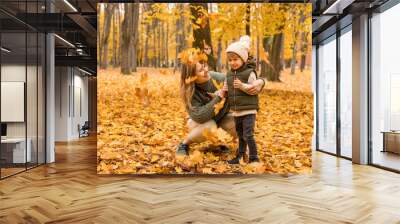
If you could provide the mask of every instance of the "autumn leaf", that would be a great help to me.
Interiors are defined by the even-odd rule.
[[[229,171],[229,168],[227,164],[221,163],[222,164],[218,164],[215,168],[215,172],[218,173],[225,173],[228,169]]]
[[[198,23],[200,27],[204,29],[206,27],[207,23],[207,17],[204,15],[200,17],[196,20],[197,25]]]
[[[185,79],[185,84],[189,84],[193,82],[197,79],[197,76],[191,76],[190,78],[190,76]]]
[[[131,174],[135,172],[136,172],[136,167],[132,167],[131,165],[126,165],[122,167],[121,166],[118,170],[118,173],[123,174]]]
[[[294,162],[294,166],[297,168],[301,167],[302,165],[302,164],[299,160],[295,160]]]
[[[222,89],[222,88],[224,84],[224,82],[222,82],[218,83],[216,80],[212,79],[211,78],[212,82],[217,89],[218,90]]]
[[[255,135],[259,155],[261,162],[248,164],[246,160],[242,160],[239,165],[229,165],[226,161],[234,157],[237,144],[225,130],[216,128],[203,132],[207,141],[200,144],[191,144],[190,156],[177,156],[175,152],[177,145],[187,136],[188,132],[186,124],[188,115],[182,103],[179,92],[178,74],[173,74],[170,69],[163,74],[166,69],[147,69],[139,68],[138,76],[125,76],[120,74],[118,69],[101,70],[98,75],[98,150],[97,157],[98,163],[97,170],[99,174],[131,173],[135,174],[162,173],[174,173],[178,174],[193,173],[278,173],[282,174],[311,172],[311,141],[313,133],[313,96],[311,92],[311,86],[307,80],[311,80],[311,72],[290,75],[290,70],[284,70],[281,75],[282,83],[267,83],[266,90],[259,94],[260,104],[260,109],[257,116]],[[233,151],[229,154],[220,154],[216,151],[212,151],[213,145],[225,145]],[[146,99],[150,100],[147,107],[143,106]],[[296,88],[296,92],[290,90]]]
[[[190,155],[190,159],[193,163],[194,164],[202,164],[203,162],[203,154],[199,151],[197,150],[193,152],[194,153]]]
[[[202,168],[202,173],[207,174],[211,174],[215,173],[213,172],[211,167],[204,167],[206,168]]]
[[[111,152],[105,151],[107,152],[102,152],[100,156],[101,159],[108,160],[119,160],[123,157],[122,156],[120,153],[116,152]]]
[[[196,48],[189,48],[183,51],[178,54],[178,57],[182,63],[189,65],[191,64],[195,64],[202,61],[207,62],[208,58],[207,55],[198,49]]]
[[[214,113],[215,115],[219,113],[219,112],[224,106],[226,99],[227,98],[223,98],[221,101],[215,104],[214,105]]]
[[[152,155],[151,159],[151,163],[155,163],[156,162],[160,159],[159,155]]]
[[[140,73],[140,83],[141,85],[145,85],[148,79],[148,73],[146,72],[142,72],[144,73]]]
[[[181,174],[183,171],[181,167],[177,166],[173,169],[175,169],[176,173]]]
[[[135,87],[135,93],[136,97],[140,99],[141,101],[142,99],[141,89],[137,87]]]
[[[233,138],[231,135],[221,128],[212,128],[210,129],[204,129],[204,131],[202,133],[205,138],[212,143],[217,145],[231,142]]]
[[[169,71],[165,69],[161,69],[163,70],[160,70],[160,73],[164,75],[168,75],[169,73]]]

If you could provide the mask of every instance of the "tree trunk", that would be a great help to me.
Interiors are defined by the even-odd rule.
[[[229,68],[228,61],[228,57],[225,57],[226,61],[225,59],[225,69],[228,70]],[[225,48],[229,47],[228,46],[228,42],[226,39],[225,44]]]
[[[148,67],[149,65],[149,59],[148,55],[149,47],[149,39],[150,35],[149,34],[150,30],[150,26],[146,21],[145,28],[145,41],[144,50],[143,55],[144,53],[144,59],[143,66]],[[149,11],[150,5],[146,3],[144,3],[143,6],[143,11],[145,11],[145,12]]]
[[[112,24],[113,34],[113,52],[111,64],[114,66],[112,67],[116,67],[117,61],[117,39],[116,41],[117,35],[117,27],[118,27],[116,14],[118,13],[117,11],[117,7],[114,7],[113,14],[113,20]]]
[[[167,67],[170,67],[169,58],[169,44],[168,46],[169,40],[169,24],[167,20],[166,25],[166,31],[165,46],[165,53],[166,57]]]
[[[219,73],[222,69],[222,41],[220,37],[218,40],[217,56],[217,70]]]
[[[282,69],[281,57],[282,53],[283,39],[283,33],[279,33],[281,34],[274,35],[271,51],[271,63],[274,69],[270,69],[267,73],[267,79],[270,81],[280,81],[280,73]]]
[[[126,3],[125,5],[124,3],[124,8],[125,12],[124,13],[124,18],[122,24],[122,31],[121,58],[121,73],[124,74],[129,74],[131,73],[130,66],[129,54],[130,50],[130,45],[132,33],[131,21],[130,21],[132,17],[132,5],[128,3]]]
[[[162,21],[158,20],[158,27],[157,25],[158,36],[157,41],[158,39],[157,46],[157,66],[160,67],[161,67],[161,51],[162,53],[161,44],[161,35]]]
[[[159,40],[161,43],[160,53],[161,61],[161,67],[164,67],[165,63],[165,58],[166,60],[165,53],[165,25],[164,21],[161,21],[160,28],[161,32]]]
[[[144,66],[148,67],[149,65],[148,51],[149,49],[149,33],[150,25],[148,24],[145,25],[146,33],[145,43],[144,50]]]
[[[264,57],[261,61],[261,67],[260,76],[262,77],[266,77],[267,71],[267,70],[272,69],[273,69],[269,61],[265,61],[265,60],[269,60],[269,57],[268,59],[264,59]],[[266,37],[268,36],[264,37],[262,43],[263,51],[269,54],[271,53],[271,49],[272,41],[273,37]]]
[[[247,3],[246,6],[246,26],[245,24],[246,35],[250,36],[250,8],[251,10],[250,5],[250,3]]]
[[[180,36],[181,36],[181,25],[180,20],[181,22],[181,17],[177,19],[175,23],[175,30],[176,28],[175,35],[175,39],[176,43],[175,52],[174,71],[174,73],[179,68],[178,64],[179,64],[178,60],[178,56],[180,52],[180,48],[182,44]],[[178,6],[179,8],[179,5]],[[179,11],[178,12],[179,14]]]
[[[293,39],[292,54],[290,64],[291,70],[291,74],[294,75],[295,73],[296,62],[297,48],[297,32],[296,30],[293,34]]]
[[[105,7],[104,20],[104,24],[103,31],[104,29],[103,36],[102,44],[103,52],[102,59],[100,67],[102,68],[100,69],[106,69],[108,64],[108,45],[110,33],[110,28],[112,16],[112,11],[114,6],[111,4],[106,4]]]
[[[297,57],[298,45],[299,45],[298,41],[298,37],[300,33],[298,30],[294,30],[294,34],[293,47],[291,65],[291,74],[293,74],[295,73],[295,69],[297,62]],[[305,16],[302,11],[301,13],[298,22],[298,26],[296,27],[300,27],[302,26],[304,22],[306,17]],[[301,36],[302,40],[300,44],[303,44],[303,35]],[[304,50],[302,48],[303,46],[301,45],[300,51]]]
[[[132,31],[134,32],[131,32],[132,38],[132,68],[131,66],[132,72],[137,72],[137,55],[138,41],[139,29],[138,31],[139,23],[139,3],[132,3]]]
[[[303,32],[302,34],[301,47],[301,56],[300,71],[303,72],[305,68],[306,61],[306,57],[307,53],[308,43],[307,32]]]
[[[122,24],[122,13],[123,5],[121,4],[119,4],[120,8],[119,15],[119,25],[120,23],[119,30],[120,30],[119,35],[120,33],[119,38],[120,43],[119,46],[119,53],[118,58],[119,56],[118,62],[119,60],[119,64],[121,67],[122,55],[122,31],[123,33]]]
[[[152,48],[152,58],[151,56],[152,66],[155,67],[156,67],[156,34],[155,30],[156,32],[155,26],[156,28],[156,19],[153,19],[152,24],[151,31],[153,39]]]
[[[100,31],[102,30],[100,24],[100,20],[98,20],[97,23],[98,28],[97,30],[98,44],[99,42],[98,47],[98,65],[99,67],[102,63],[102,54],[103,50],[102,45],[103,41],[102,43],[102,33]],[[102,8],[103,7],[99,7],[99,10],[102,10]],[[100,12],[103,13],[102,11]]]
[[[191,22],[191,23],[195,25],[196,27],[193,31],[193,35],[194,39],[193,46],[195,48],[202,49],[204,48],[204,44],[206,44],[212,48],[211,38],[210,27],[208,16],[203,14],[202,10],[203,10],[208,13],[208,7],[207,3],[190,3],[190,8],[192,17]],[[213,57],[213,52],[211,49],[211,54]],[[199,25],[198,21],[202,21]]]
[[[176,34],[175,38],[176,42],[175,60],[174,67],[174,71],[180,67],[180,63],[178,59],[178,56],[181,51],[185,48],[185,24],[184,17],[178,15],[181,15],[183,12],[184,11],[183,4],[178,4],[177,6],[177,10],[178,18],[176,21],[176,27],[175,25],[176,30],[175,34]]]
[[[282,69],[281,60],[282,49],[283,43],[283,33],[278,33],[280,34],[275,34],[272,38],[272,44],[270,37],[264,37],[263,46],[266,52],[268,52],[269,56],[269,62],[262,61],[261,69],[261,73],[260,76],[265,77],[266,77],[268,81],[276,81],[280,82],[280,73]]]
[[[307,52],[308,44],[308,33],[306,32],[302,32],[301,37],[301,45],[300,49],[301,55],[300,70],[302,73],[305,67],[305,64]],[[303,11],[300,20],[300,25],[302,26],[306,18],[307,17],[303,14],[305,13]]]

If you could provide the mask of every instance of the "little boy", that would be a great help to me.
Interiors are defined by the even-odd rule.
[[[257,110],[259,109],[258,100],[258,96],[249,94],[248,90],[252,86],[252,82],[257,79],[255,68],[256,67],[255,63],[248,61],[249,57],[250,40],[250,36],[242,36],[240,40],[229,45],[226,51],[230,68],[230,69],[227,73],[224,89],[228,91],[228,101],[233,114],[237,133],[239,140],[239,146],[236,157],[233,159],[228,161],[229,164],[238,164],[245,153],[246,147],[247,145],[249,149],[249,163],[255,162],[259,162],[256,143],[254,137],[254,129]]]

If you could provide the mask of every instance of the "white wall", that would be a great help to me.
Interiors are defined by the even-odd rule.
[[[67,141],[79,138],[78,128],[78,124],[82,126],[88,119],[88,78],[83,76],[81,72],[75,68],[67,67],[56,67],[56,76],[55,111],[55,127],[56,131],[55,136],[55,141]],[[79,108],[80,104],[82,108]]]
[[[6,64],[1,66],[1,81],[11,81],[26,82],[25,78],[26,74],[26,69],[25,65],[13,65],[9,64],[9,65]],[[7,137],[25,137],[25,122],[7,122]],[[36,98],[36,88],[34,92],[29,92],[30,88],[28,88],[27,96]],[[32,66],[28,66],[27,69],[29,75],[34,71],[36,74],[36,68]],[[34,113],[35,118],[29,116],[33,114],[28,113],[28,122],[35,120],[36,124],[36,115]],[[32,99],[27,99],[27,104],[33,101]],[[3,110],[7,110],[7,108],[0,108]],[[33,125],[28,125],[29,128]],[[32,83],[35,85],[37,83]],[[35,106],[36,108],[36,103]]]
[[[45,134],[44,127],[45,123],[44,116],[44,83],[42,69],[43,68],[39,67],[22,64],[3,64],[1,67],[1,82],[24,82],[26,85],[26,108],[22,107],[22,113],[26,113],[27,117],[26,121],[20,122],[5,122],[7,125],[7,138],[23,138],[27,137],[30,141],[31,154],[33,159],[30,161],[36,162],[37,157],[39,159],[38,163],[44,163],[44,153],[45,148],[44,135]],[[10,108],[1,108],[1,110],[10,110]],[[1,97],[7,97],[6,95]]]
[[[69,96],[68,96],[70,80],[69,69],[66,67],[56,67],[55,70],[55,141],[68,141],[68,131],[69,127],[68,123],[69,115]]]
[[[317,73],[316,62],[316,47],[314,44],[312,47],[312,89],[314,96],[314,102],[313,100],[314,106],[314,120],[313,118],[314,124],[312,142],[312,150],[316,150],[316,121],[317,117],[316,110],[316,100],[317,96],[316,87],[316,77]]]

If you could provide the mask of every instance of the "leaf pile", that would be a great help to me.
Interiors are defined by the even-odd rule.
[[[269,89],[270,82],[260,95],[260,109],[257,115],[255,137],[261,162],[253,164],[247,164],[242,161],[240,165],[229,165],[225,161],[234,157],[238,142],[221,129],[215,129],[207,130],[202,134],[209,140],[200,144],[191,144],[189,156],[175,156],[176,147],[188,133],[187,126],[188,115],[179,96],[179,75],[165,69],[143,68],[133,75],[121,75],[118,70],[100,70],[98,76],[98,148],[97,155],[98,165],[97,170],[99,174],[149,174],[153,173],[164,174],[187,174],[192,173],[215,174],[242,173],[305,173],[311,171],[311,145],[313,129],[313,96],[311,92],[295,92],[288,89]],[[231,149],[230,153],[220,153],[218,146],[223,143]],[[299,82],[312,82],[303,74],[304,79]]]

